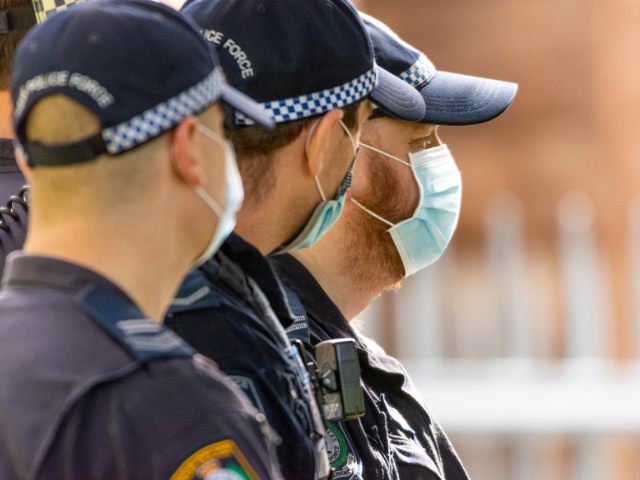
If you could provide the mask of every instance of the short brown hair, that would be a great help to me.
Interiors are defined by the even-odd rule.
[[[117,156],[102,155],[94,160],[67,165],[34,167],[30,175],[34,193],[33,199],[39,198],[38,211],[58,220],[70,218],[91,213],[105,215],[127,206],[138,205],[150,198],[149,192],[155,187],[161,163],[158,159],[163,148],[168,148],[170,132],[165,132],[157,137]],[[95,114],[77,102],[62,94],[53,94],[40,99],[32,108],[27,119],[25,128],[27,140],[51,145],[72,143],[101,131],[101,123]]]
[[[225,129],[226,134],[233,144],[247,197],[253,202],[259,202],[275,185],[275,178],[273,170],[273,157],[276,152],[295,141],[309,125],[320,116],[315,116],[304,119],[278,124],[275,129],[270,131],[260,126],[245,126]],[[343,122],[352,131],[358,128],[358,109],[362,101],[359,101],[342,109],[344,113]]]
[[[28,30],[21,30],[17,31],[9,31],[8,33],[0,35],[0,90],[5,90],[9,88],[13,57],[16,49],[19,43],[26,34]],[[28,6],[32,4],[31,0],[0,0],[0,12],[12,8]]]

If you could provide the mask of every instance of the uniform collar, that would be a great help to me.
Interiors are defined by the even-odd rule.
[[[179,356],[192,356],[195,351],[176,335],[165,327],[146,318],[133,301],[118,287],[98,273],[78,265],[50,257],[27,255],[21,252],[14,252],[9,256],[4,276],[2,289],[26,287],[62,290],[73,294],[78,305],[84,312],[101,326],[138,361],[146,361],[157,358]]]
[[[239,266],[245,274],[251,277],[258,285],[269,301],[271,307],[281,322],[284,328],[288,328],[294,321],[294,316],[288,303],[286,295],[279,278],[265,257],[261,254],[259,250],[236,234],[232,233],[224,243],[220,249],[228,258]]]
[[[2,289],[17,287],[36,287],[79,292],[88,285],[124,298],[129,298],[121,289],[101,275],[82,266],[58,259],[49,257],[25,254],[18,250],[8,256],[2,281]]]
[[[304,265],[289,254],[268,257],[271,265],[286,286],[298,296],[307,313],[310,322],[315,322],[319,327],[328,332],[331,338],[351,338],[355,340],[358,347],[363,350],[367,349],[360,337],[350,325],[339,309]]]
[[[354,339],[358,348],[358,354],[360,365],[365,371],[363,378],[367,375],[366,371],[373,372],[378,379],[383,378],[389,387],[397,390],[401,390],[408,395],[423,409],[427,411],[425,404],[402,365],[398,360],[385,354],[379,347],[372,349],[352,327],[310,272],[297,260],[289,254],[270,257],[269,261],[285,285],[297,295],[305,309],[308,317],[308,321],[326,332],[331,339],[342,338],[350,338]]]

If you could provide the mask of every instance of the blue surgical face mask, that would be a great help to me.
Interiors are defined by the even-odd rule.
[[[362,144],[365,147],[401,162],[411,167],[419,187],[420,195],[420,202],[412,217],[395,225],[366,208],[354,199],[351,200],[366,212],[390,226],[389,232],[401,257],[405,270],[405,276],[411,275],[434,262],[440,257],[451,239],[457,225],[461,203],[461,191],[462,187],[461,176],[453,158],[446,145],[436,147],[410,154],[410,163],[375,148]]]
[[[302,249],[311,247],[334,225],[341,215],[343,210],[347,192],[351,185],[353,167],[357,153],[357,149],[356,144],[351,133],[344,123],[340,120],[340,124],[347,134],[351,142],[354,152],[354,157],[347,173],[333,199],[327,200],[321,185],[317,176],[315,178],[316,185],[320,194],[322,201],[315,209],[311,217],[299,235],[290,243],[282,246],[275,250],[272,254],[282,254]],[[313,125],[310,130],[305,150],[307,149],[313,132],[319,121],[318,119]]]
[[[193,187],[196,192],[218,217],[218,222],[209,244],[205,250],[192,265],[192,269],[197,268],[211,258],[236,226],[236,215],[242,204],[244,197],[244,192],[241,178],[238,170],[234,151],[231,143],[222,139],[218,134],[198,122],[197,130],[217,143],[225,152],[226,200],[225,209],[221,208],[209,194],[200,186]]]

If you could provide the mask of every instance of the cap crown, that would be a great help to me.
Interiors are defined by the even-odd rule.
[[[286,99],[296,99],[343,86],[353,90],[345,96],[347,104],[361,98],[362,89],[370,91],[375,83],[373,50],[363,25],[355,9],[348,1],[340,0],[232,0],[196,0],[183,8],[182,12],[193,19],[201,28],[201,32],[211,47],[217,49],[220,60],[230,84],[257,101],[265,104]],[[372,74],[354,86],[345,85],[372,71]],[[286,115],[277,121],[287,120]],[[307,116],[306,112],[297,118]],[[314,100],[305,98],[303,102]]]
[[[24,124],[30,108],[42,97],[56,93],[64,94],[89,109],[100,119],[103,129],[115,128],[146,113],[145,124],[131,127],[129,132],[133,138],[123,142],[130,146],[158,135],[190,113],[195,113],[217,100],[222,89],[221,78],[216,81],[211,76],[216,66],[216,60],[194,25],[172,9],[161,4],[142,0],[99,0],[77,6],[70,10],[58,13],[28,34],[16,52],[12,77],[12,96],[15,104],[14,123],[19,140],[24,141]],[[189,96],[176,103],[175,98],[199,85]]]
[[[372,42],[376,61],[380,66],[418,89],[430,81],[436,73],[436,69],[423,53],[401,39],[383,23],[376,19],[365,14],[360,13]]]

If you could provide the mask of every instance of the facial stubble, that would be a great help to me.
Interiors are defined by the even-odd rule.
[[[388,231],[389,225],[372,216],[351,202],[346,207],[344,212],[346,237],[345,244],[346,259],[342,273],[368,292],[374,291],[380,294],[388,290],[397,289],[405,275],[403,263],[392,238]],[[393,169],[387,165],[385,157],[372,151],[366,162],[369,169],[369,188],[366,193],[356,200],[371,211],[395,224],[411,217],[415,208],[411,203],[407,188],[403,185]]]

